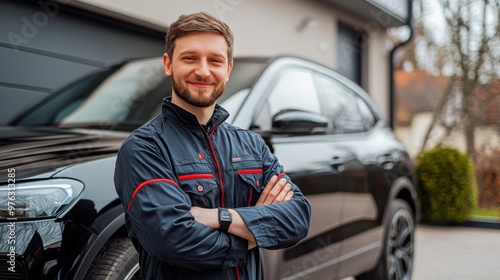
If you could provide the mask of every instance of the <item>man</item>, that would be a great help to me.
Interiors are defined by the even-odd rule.
[[[145,279],[216,279],[262,279],[262,271],[258,248],[278,249],[294,245],[307,235],[310,223],[310,205],[300,191],[283,172],[283,168],[265,144],[261,137],[250,131],[234,127],[224,122],[229,114],[215,103],[223,92],[232,68],[233,36],[226,24],[205,13],[180,16],[170,27],[166,36],[166,52],[163,57],[165,73],[172,78],[173,90],[171,99],[165,98],[161,114],[132,133],[122,145],[116,162],[115,185],[126,212],[126,219],[129,235],[139,253],[142,272]]]

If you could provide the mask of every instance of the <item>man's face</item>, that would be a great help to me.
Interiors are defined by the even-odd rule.
[[[202,32],[185,35],[176,40],[172,58],[165,54],[164,59],[165,74],[172,77],[173,89],[175,94],[186,103],[196,107],[208,107],[214,104],[222,94],[232,68],[232,61],[228,61],[228,46],[223,36],[209,32]]]

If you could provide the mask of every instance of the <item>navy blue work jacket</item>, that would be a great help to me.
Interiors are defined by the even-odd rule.
[[[256,240],[259,248],[275,249],[284,248],[295,244],[307,235],[310,223],[311,209],[310,205],[297,186],[292,183],[275,156],[271,153],[261,137],[254,132],[238,128],[224,122],[230,114],[217,104],[213,115],[206,127],[201,126],[194,115],[173,104],[166,97],[161,114],[133,132],[122,145],[117,158],[115,174],[115,186],[126,212],[126,224],[131,238],[139,253],[144,279],[221,280],[225,279],[252,280],[262,279],[262,271],[258,248],[248,250],[246,240],[197,223],[189,211],[192,206],[211,208],[222,207],[233,208],[239,213]],[[264,206],[255,206],[261,192],[273,175],[284,176],[292,185],[294,195],[292,201]]]

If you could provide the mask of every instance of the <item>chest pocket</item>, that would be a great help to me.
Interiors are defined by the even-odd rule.
[[[235,163],[232,164],[235,170],[236,194],[235,200],[238,207],[251,206],[255,205],[261,193],[265,186],[265,184],[263,181],[263,172],[262,165],[261,161],[257,160],[248,160]]]
[[[217,185],[214,179],[214,175],[210,173],[204,173],[206,174],[199,173],[201,174],[193,174],[179,175],[178,178],[182,188],[186,194],[188,194],[191,200],[192,206],[198,206],[206,208],[214,208],[218,206],[217,200],[218,194]]]

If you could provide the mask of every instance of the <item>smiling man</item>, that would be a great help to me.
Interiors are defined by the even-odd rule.
[[[299,189],[284,172],[283,168],[258,134],[232,126],[225,122],[229,114],[215,102],[222,95],[232,69],[233,38],[229,26],[204,12],[182,16],[171,25],[166,35],[166,51],[163,57],[165,73],[172,78],[173,90],[171,98],[165,98],[161,114],[132,133],[123,144],[117,158],[115,176],[115,186],[126,212],[125,216],[130,237],[139,253],[143,279],[234,279],[257,280],[262,279],[262,269],[258,248],[278,249],[294,245],[307,235],[310,223],[311,207]]]
[[[169,48],[163,57],[166,75],[172,76],[173,90],[172,103],[173,103],[193,113],[198,117],[201,124],[205,124],[212,115],[217,99],[222,95],[229,77],[233,64],[228,52],[228,46],[224,37],[215,33],[205,32],[192,33],[179,38],[175,41],[175,51]]]

